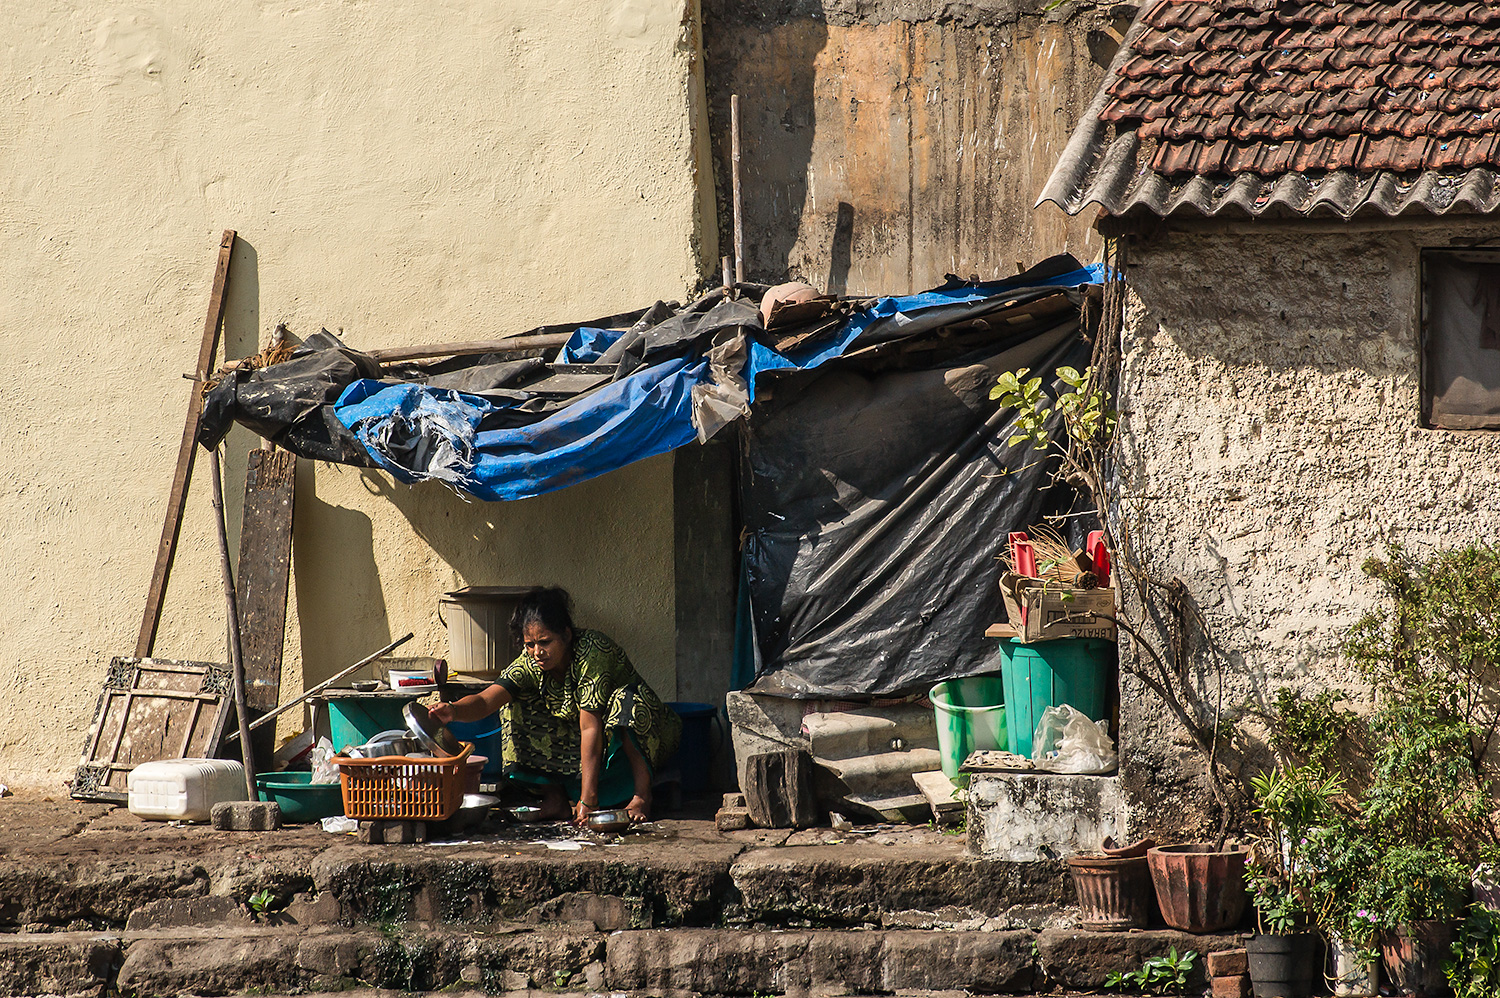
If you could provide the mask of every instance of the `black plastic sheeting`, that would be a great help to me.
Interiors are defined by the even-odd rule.
[[[770,399],[756,405],[746,428],[741,490],[747,537],[743,550],[762,671],[751,691],[793,697],[866,697],[925,690],[938,681],[999,671],[998,642],[982,636],[989,625],[1005,618],[998,590],[998,554],[1010,531],[1027,528],[1047,514],[1074,511],[1079,499],[1067,485],[1051,482],[1057,461],[1040,462],[1033,449],[1008,444],[1015,416],[987,398],[997,373],[1022,367],[1049,372],[1064,364],[1083,369],[1089,362],[1089,347],[1074,325],[932,369],[868,374],[838,363],[815,372],[775,373]],[[1093,524],[1092,516],[1067,520],[1070,540]]]

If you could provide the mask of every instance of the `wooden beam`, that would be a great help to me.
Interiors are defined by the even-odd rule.
[[[289,452],[256,449],[249,452],[239,552],[237,586],[247,704],[251,722],[277,706],[283,654],[294,511],[296,456]],[[265,728],[253,738],[254,757],[260,769],[269,769],[274,750],[274,728]]]
[[[502,338],[478,341],[420,346],[373,349],[365,352],[379,363],[385,365],[399,362],[440,357],[528,351],[564,346],[572,333],[560,333]]]
[[[135,653],[138,659],[152,656],[167,583],[180,531],[183,510],[193,467],[203,403],[201,385],[209,377],[218,343],[223,314],[229,267],[236,233],[227,229],[222,234],[197,365],[176,466],[146,605]]]

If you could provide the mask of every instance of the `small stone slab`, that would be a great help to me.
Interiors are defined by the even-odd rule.
[[[412,844],[425,843],[427,839],[427,823],[422,821],[394,820],[390,821],[359,821],[358,839],[362,844]]]
[[[214,803],[210,813],[213,828],[217,830],[246,831],[275,831],[281,827],[281,814],[279,804],[274,802],[240,801]]]
[[[723,793],[722,807],[727,808],[742,808],[747,807],[745,794],[737,792]]]
[[[731,807],[727,806],[720,809],[716,815],[716,828],[722,832],[742,830],[750,828],[753,824],[749,809],[745,807]]]
[[[1209,977],[1233,977],[1248,974],[1248,962],[1247,951],[1243,948],[1208,953],[1206,960]]]

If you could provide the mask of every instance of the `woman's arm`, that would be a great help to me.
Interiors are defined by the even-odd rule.
[[[511,695],[508,690],[498,684],[492,684],[478,693],[463,697],[450,703],[440,703],[431,708],[429,712],[430,716],[444,724],[451,721],[468,722],[476,721],[488,716],[512,701]]]
[[[575,823],[581,825],[591,812],[599,807],[599,786],[603,763],[604,739],[604,727],[602,715],[589,709],[580,709],[578,713],[580,730],[580,773],[581,791],[575,814]]]

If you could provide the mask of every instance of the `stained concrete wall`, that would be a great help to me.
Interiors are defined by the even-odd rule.
[[[224,324],[227,356],[252,354],[279,320],[303,336],[326,324],[359,348],[494,337],[549,321],[580,319],[687,294],[716,250],[703,126],[703,95],[696,0],[612,0],[578,5],[264,0],[258,4],[42,0],[8,5],[0,81],[5,127],[0,146],[0,253],[7,277],[0,308],[6,446],[0,459],[0,574],[11,581],[0,662],[0,783],[57,786],[72,771],[109,657],[133,651],[175,460],[220,229],[240,231]],[[383,475],[304,462],[300,469],[285,686],[298,690],[410,629],[412,654],[444,654],[436,596],[459,583],[559,582],[574,589],[583,622],[611,631],[664,693],[675,689],[672,461],[663,457],[542,499],[510,504],[466,503],[433,484],[407,489]],[[222,660],[224,624],[217,555],[200,459],[156,648],[160,656]],[[237,523],[247,435],[229,445],[230,522]]]
[[[913,0],[704,0],[705,40],[724,253],[730,252],[730,97],[741,99],[743,222],[747,278],[768,281],[794,276],[838,293],[897,293],[936,286],[947,273],[992,279],[1066,250],[1089,263],[1101,250],[1088,218],[1070,218],[1060,211],[1032,212],[1035,199],[1099,83],[1136,8],[1130,5],[1071,2],[1048,14],[1043,0],[954,3]]]
[[[1206,623],[1203,633],[1189,625],[1188,678],[1205,722],[1219,705],[1232,715],[1245,703],[1264,703],[1278,688],[1350,690],[1357,702],[1366,693],[1339,660],[1343,633],[1378,596],[1360,565],[1395,542],[1418,554],[1488,539],[1500,514],[1500,433],[1428,430],[1419,426],[1419,251],[1500,236],[1500,226],[1438,220],[1426,222],[1204,225],[1134,242],[1128,276],[1133,298],[1122,346],[1120,505],[1148,567],[1163,582],[1179,576]],[[1133,834],[1202,832],[1213,823],[1203,755],[1185,744],[1184,733],[1137,678],[1123,677],[1122,727]]]

